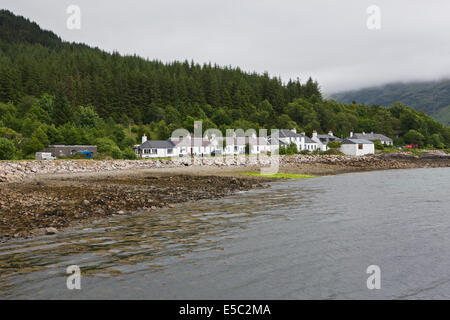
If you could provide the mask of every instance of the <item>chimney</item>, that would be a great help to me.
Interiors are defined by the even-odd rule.
[[[354,137],[353,136],[353,132],[350,132],[350,138]]]
[[[256,139],[256,133],[252,133],[251,138]]]
[[[146,142],[147,141],[147,137],[145,133],[142,137],[142,144]]]
[[[329,130],[328,135],[333,136],[333,132],[331,130],[330,132]]]
[[[371,134],[373,135],[374,133],[372,130]]]
[[[301,135],[305,136],[306,135],[304,131],[302,133],[301,131]]]
[[[317,132],[315,129],[312,133],[312,137],[317,137]]]
[[[296,128],[291,129],[292,132],[297,133],[297,132]]]
[[[365,135],[365,132],[363,130],[362,135]]]

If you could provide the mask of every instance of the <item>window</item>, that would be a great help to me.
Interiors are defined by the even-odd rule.
[[[174,153],[173,152],[173,149],[169,148],[171,149],[167,149],[167,153],[170,154]]]
[[[358,147],[358,149],[362,150],[363,148],[363,144],[359,144]]]
[[[157,149],[153,148],[155,149],[151,149],[150,152],[152,154],[157,154]]]

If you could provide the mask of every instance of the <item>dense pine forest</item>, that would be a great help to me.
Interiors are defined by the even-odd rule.
[[[52,32],[42,30],[37,24],[3,9],[0,13],[0,159],[14,159],[29,158],[49,144],[97,144],[102,155],[117,158],[135,158],[131,146],[137,143],[144,132],[153,139],[166,139],[174,129],[181,127],[192,130],[194,120],[203,120],[203,128],[235,129],[262,128],[296,128],[310,134],[314,130],[321,132],[332,130],[338,136],[346,137],[351,130],[383,133],[395,139],[398,144],[413,143],[436,148],[450,148],[450,128],[441,125],[423,112],[418,112],[398,103],[389,108],[356,104],[343,104],[323,99],[318,83],[310,78],[302,82],[298,79],[284,83],[281,79],[264,74],[244,72],[238,68],[188,62],[163,63],[156,60],[151,61],[135,56],[123,56],[117,53],[110,53],[81,44],[64,42]]]

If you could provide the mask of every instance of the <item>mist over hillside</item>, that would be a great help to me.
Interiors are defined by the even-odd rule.
[[[377,87],[371,87],[362,89],[331,94],[330,98],[342,103],[350,103],[354,101],[357,103],[364,103],[368,105],[375,105],[389,106],[395,102],[401,102],[419,111],[424,111],[433,117],[441,123],[448,126],[450,125],[450,78],[445,80],[426,82],[396,83],[388,84]]]

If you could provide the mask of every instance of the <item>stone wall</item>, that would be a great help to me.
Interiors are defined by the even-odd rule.
[[[103,172],[116,170],[137,169],[167,168],[188,166],[229,167],[239,167],[270,166],[271,157],[263,157],[257,161],[257,157],[241,157],[223,157],[196,158],[192,160],[188,158],[175,158],[171,160],[106,160],[102,161],[86,160],[29,161],[0,161],[0,182],[13,182],[31,179],[36,175],[78,173],[83,172]],[[305,155],[279,156],[280,166],[293,166],[298,167],[304,164],[322,164],[342,166],[363,167],[370,169],[402,168],[415,167],[426,167],[430,165],[450,166],[450,155],[429,153],[418,158],[406,153],[394,153],[392,154],[368,155],[360,157],[336,155]]]

